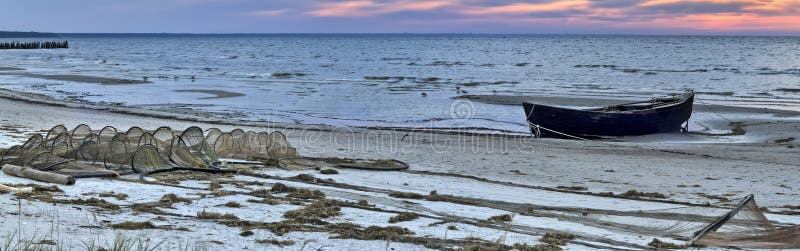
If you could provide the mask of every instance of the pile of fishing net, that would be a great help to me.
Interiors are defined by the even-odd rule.
[[[268,132],[246,132],[240,128],[226,133],[214,127],[205,131],[198,127],[191,127],[183,131],[176,131],[168,127],[161,127],[154,130],[145,130],[135,126],[123,132],[109,125],[99,130],[92,130],[89,126],[82,124],[70,130],[61,125],[55,126],[44,136],[37,134],[33,135],[22,145],[14,146],[4,152],[0,158],[0,165],[8,164],[29,167],[39,170],[74,174],[83,171],[97,172],[98,167],[121,173],[135,173],[147,174],[161,170],[170,170],[181,169],[213,172],[220,169],[221,158],[256,161],[275,160],[286,158],[298,157],[297,150],[289,143],[284,134],[278,131]]]
[[[655,241],[649,244],[657,248],[685,248],[693,246],[706,246],[757,249],[793,249],[800,248],[800,226],[787,223],[781,223],[770,221],[756,203],[753,194],[744,198],[733,208],[704,207],[694,206],[682,206],[665,209],[641,210],[616,210],[542,206],[531,208],[527,215],[543,217],[557,218],[562,221],[577,223],[610,231],[672,239],[672,241]]]

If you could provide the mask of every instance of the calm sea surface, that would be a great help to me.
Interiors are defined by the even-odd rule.
[[[0,88],[39,93],[61,98],[91,102],[111,102],[147,108],[180,107],[212,112],[237,119],[314,124],[361,126],[442,127],[481,127],[526,132],[521,106],[474,103],[452,98],[461,95],[496,95],[569,96],[643,98],[677,92],[689,88],[698,91],[705,102],[800,110],[800,37],[607,36],[553,35],[151,35],[99,35],[63,35],[72,48],[59,50],[0,50],[0,67],[24,67],[29,73],[90,75],[142,80],[145,76],[154,83],[134,85],[105,85],[48,80],[7,75],[0,76]],[[222,98],[197,91],[219,90],[244,95]]]

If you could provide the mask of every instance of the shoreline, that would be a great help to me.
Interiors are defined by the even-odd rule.
[[[562,244],[565,249],[645,249],[654,238],[670,243],[682,243],[684,239],[646,232],[648,224],[665,211],[707,218],[719,216],[735,205],[740,198],[753,193],[769,220],[780,226],[800,224],[800,209],[796,203],[800,184],[793,180],[800,143],[795,139],[777,142],[786,137],[800,138],[800,121],[793,121],[794,116],[757,115],[733,108],[724,114],[743,123],[744,135],[720,136],[673,134],[590,141],[534,138],[530,136],[407,128],[342,127],[230,120],[202,112],[153,110],[117,105],[66,102],[46,96],[0,89],[0,148],[24,142],[30,134],[41,133],[60,123],[69,130],[81,123],[96,129],[109,125],[124,130],[135,125],[149,131],[165,125],[177,131],[193,126],[229,131],[235,128],[257,131],[282,131],[302,156],[400,160],[409,164],[411,169],[397,172],[339,169],[334,175],[315,170],[285,170],[273,167],[256,168],[247,173],[225,177],[188,175],[176,184],[149,177],[142,181],[134,174],[114,179],[80,178],[75,186],[58,186],[63,192],[53,193],[59,204],[35,197],[19,200],[12,194],[0,194],[0,223],[13,225],[25,221],[13,230],[28,238],[43,230],[41,226],[64,229],[50,240],[72,248],[74,240],[113,243],[119,235],[138,240],[162,241],[167,249],[190,245],[214,249],[277,248],[260,242],[277,243],[288,248],[380,249],[425,250],[468,245],[513,245],[517,243],[545,245],[544,233],[566,233],[576,236]],[[394,241],[331,237],[342,233],[334,227],[303,230],[308,226],[287,221],[289,212],[327,201],[336,201],[338,216],[329,217],[322,226],[356,226],[374,228],[399,227],[414,232]],[[278,194],[258,194],[279,184],[322,192],[324,199],[299,200]],[[154,211],[137,211],[142,205],[154,205],[170,194],[189,203],[174,203]],[[710,127],[727,128],[729,122],[700,111],[697,120]],[[36,184],[46,186],[52,185],[0,174],[0,184],[13,185]],[[396,222],[398,217],[410,212],[418,218]],[[90,199],[106,201],[96,205],[78,204]],[[629,228],[631,221],[643,223],[642,229]],[[11,238],[13,232],[0,232],[0,238]],[[492,221],[506,214],[509,221]],[[277,225],[290,230],[274,230]],[[101,197],[111,191],[113,197]]]
[[[398,159],[412,166],[401,173],[338,169],[338,174],[323,174],[315,170],[290,171],[271,167],[255,169],[255,174],[181,180],[177,185],[148,178],[147,182],[137,182],[135,174],[120,179],[80,179],[75,186],[58,186],[65,192],[54,195],[69,200],[98,198],[97,195],[110,190],[130,198],[98,197],[120,208],[118,211],[90,205],[54,204],[30,198],[19,202],[10,194],[0,195],[0,222],[12,225],[24,219],[20,232],[26,236],[46,228],[59,227],[61,238],[112,243],[121,233],[132,238],[163,240],[167,248],[188,244],[189,241],[210,238],[205,233],[214,232],[213,242],[190,242],[212,248],[276,248],[255,240],[272,239],[297,249],[308,244],[309,247],[357,248],[367,250],[386,248],[386,240],[330,239],[336,230],[290,231],[284,235],[269,229],[241,229],[230,219],[204,219],[205,212],[234,215],[247,224],[274,224],[287,218],[283,215],[315,201],[301,201],[273,194],[276,205],[252,202],[266,198],[258,197],[255,191],[268,190],[277,183],[324,192],[326,199],[351,203],[341,204],[340,215],[326,220],[334,224],[344,223],[378,227],[401,226],[414,232],[411,242],[393,241],[388,245],[401,250],[426,250],[451,240],[466,246],[465,240],[476,238],[476,243],[493,243],[503,237],[503,245],[545,243],[540,238],[547,233],[569,233],[577,237],[566,242],[564,249],[643,249],[654,238],[678,244],[683,240],[633,231],[620,231],[615,228],[630,223],[624,220],[596,221],[610,215],[633,217],[643,223],[657,218],[635,213],[683,209],[693,214],[699,211],[710,217],[722,214],[742,197],[754,193],[759,205],[769,210],[766,217],[779,225],[800,224],[800,210],[796,208],[797,184],[791,178],[796,173],[798,142],[735,141],[720,143],[702,141],[705,136],[681,135],[686,142],[665,143],[656,136],[625,138],[611,141],[537,139],[527,136],[231,121],[201,113],[172,113],[103,104],[70,103],[39,95],[0,90],[0,112],[6,116],[0,121],[0,135],[16,135],[9,143],[20,144],[29,136],[60,123],[70,129],[83,122],[95,130],[108,125],[124,130],[134,125],[151,130],[164,125],[179,130],[199,125],[202,129],[217,127],[223,130],[283,131],[302,156]],[[172,204],[171,208],[161,208],[162,213],[139,212],[133,208],[152,202],[169,192],[192,202]],[[774,118],[740,117],[750,124],[745,126],[747,138],[762,130],[795,127],[797,122],[757,124]],[[46,184],[0,174],[0,184]],[[152,222],[154,229],[116,229],[117,224]],[[393,223],[390,218],[411,211],[420,218]],[[511,221],[495,223],[487,219],[509,213]],[[317,177],[314,181],[298,180],[301,174]],[[215,181],[225,193],[209,189]],[[0,232],[0,238],[8,238],[13,232]],[[761,131],[769,139],[777,135]],[[239,235],[251,230],[253,237]],[[413,198],[394,197],[404,193]],[[365,200],[368,207],[354,203]],[[579,212],[589,217],[574,217]]]

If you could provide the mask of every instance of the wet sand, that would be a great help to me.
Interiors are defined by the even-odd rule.
[[[174,92],[182,92],[199,93],[213,95],[212,97],[204,97],[198,99],[214,99],[227,98],[245,96],[245,94],[241,93],[227,91],[219,90],[200,90],[193,89],[189,90],[174,90]]]
[[[94,128],[110,125],[120,128],[139,126],[146,129],[168,126],[180,130],[195,125],[205,128],[217,127],[226,132],[234,128],[257,131],[282,130],[303,157],[392,158],[410,163],[411,170],[403,172],[376,172],[341,169],[337,175],[322,175],[313,170],[291,171],[269,168],[257,170],[274,178],[239,176],[225,178],[239,182],[258,181],[267,183],[241,186],[223,185],[226,190],[247,192],[270,187],[278,181],[293,186],[320,189],[331,199],[357,201],[363,199],[383,211],[343,206],[342,214],[331,221],[383,226],[398,225],[411,229],[419,237],[428,235],[437,240],[448,239],[465,240],[472,236],[490,243],[504,236],[505,244],[523,243],[536,244],[543,233],[559,231],[568,232],[579,236],[566,244],[568,249],[613,248],[642,249],[653,239],[653,235],[620,233],[581,221],[572,221],[560,217],[525,215],[525,208],[551,206],[620,212],[685,207],[695,210],[714,210],[718,207],[730,207],[747,194],[755,194],[758,204],[772,212],[766,217],[782,223],[798,224],[797,198],[800,185],[795,178],[800,144],[795,140],[777,141],[800,133],[797,115],[776,116],[753,114],[735,109],[716,111],[744,123],[745,135],[717,136],[695,135],[659,135],[604,141],[583,141],[507,136],[354,128],[230,121],[199,114],[177,114],[123,107],[68,103],[6,91],[0,93],[1,134],[26,135],[61,123],[70,129],[83,122]],[[326,233],[294,231],[281,237],[265,229],[254,229],[255,237],[239,236],[243,230],[220,221],[195,219],[199,211],[231,213],[242,219],[265,222],[280,221],[284,212],[300,207],[284,202],[275,206],[249,202],[249,195],[199,196],[209,186],[208,181],[183,181],[179,187],[154,184],[138,184],[116,180],[87,179],[65,189],[65,198],[90,198],[86,193],[112,191],[131,195],[127,200],[106,199],[123,207],[122,212],[109,212],[89,206],[54,205],[33,200],[23,202],[25,234],[51,228],[54,210],[59,212],[59,227],[70,229],[60,234],[73,239],[83,239],[93,230],[97,239],[112,240],[117,232],[135,236],[186,242],[206,238],[205,233],[214,233],[212,240],[219,241],[203,244],[213,248],[278,248],[255,243],[254,239],[294,240],[293,249],[307,244],[312,249],[328,245],[337,248],[385,249],[386,241],[329,239]],[[175,215],[134,214],[129,208],[132,204],[155,201],[167,192],[192,198],[192,204],[174,204],[175,208],[166,211]],[[433,191],[440,195],[456,195],[470,198],[464,203],[395,198],[387,195],[393,192],[429,194]],[[18,216],[10,213],[17,210],[17,201],[10,195],[0,195],[2,225],[17,223]],[[114,230],[109,225],[127,221],[150,221],[159,216],[166,220],[154,222],[165,229]],[[337,185],[283,180],[302,173],[335,180]],[[394,224],[386,223],[397,211],[409,211],[421,215],[420,219]],[[514,215],[512,222],[499,225],[475,222],[506,213]],[[630,190],[661,194],[664,198],[642,197],[617,198]],[[394,241],[390,246],[399,250],[425,250],[425,246]],[[0,175],[0,183],[25,184],[31,181]],[[710,117],[707,124],[728,125],[722,119]],[[219,206],[235,200],[245,206],[240,208]],[[21,144],[24,137],[8,137],[8,143]],[[448,218],[452,223],[432,224]],[[186,226],[189,231],[168,230]],[[658,237],[676,244],[680,240]],[[666,142],[657,137],[670,137]],[[315,240],[304,245],[302,240]]]
[[[91,76],[86,75],[64,74],[40,74],[20,72],[0,72],[0,75],[9,75],[23,77],[45,79],[50,80],[74,82],[83,83],[92,83],[106,85],[117,85],[136,84],[140,84],[153,83],[145,80],[136,80],[115,78]],[[24,70],[19,68],[15,68],[11,69],[8,69],[9,71],[14,70]]]

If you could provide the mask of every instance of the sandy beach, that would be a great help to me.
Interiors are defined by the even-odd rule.
[[[79,179],[74,186],[60,186],[52,193],[58,202],[0,194],[0,224],[7,226],[0,234],[1,240],[18,236],[36,242],[81,249],[89,244],[103,246],[125,237],[172,249],[187,246],[211,249],[253,249],[330,250],[381,249],[403,250],[454,249],[480,246],[507,249],[539,245],[577,250],[598,249],[646,249],[653,239],[682,245],[686,240],[676,236],[632,230],[630,226],[653,220],[640,212],[687,211],[710,217],[722,214],[750,193],[776,225],[799,224],[797,167],[800,117],[796,112],[737,107],[695,105],[693,133],[647,136],[595,141],[540,139],[525,136],[446,132],[442,131],[318,126],[229,120],[189,110],[149,110],[105,104],[68,103],[41,96],[3,90],[0,94],[0,149],[23,143],[32,133],[44,133],[58,123],[70,129],[82,123],[96,129],[109,125],[124,130],[135,125],[150,130],[166,125],[178,131],[193,126],[229,131],[235,128],[256,131],[283,131],[301,156],[402,160],[411,166],[405,171],[377,171],[338,169],[336,174],[314,170],[285,170],[273,167],[256,168],[249,172],[223,176],[195,176],[168,182],[151,177],[142,182],[136,174],[114,179]],[[304,225],[284,225],[290,211],[311,208],[313,203],[338,210],[320,222]],[[320,190],[326,199],[289,196],[275,191],[278,182],[294,189]],[[28,184],[48,184],[0,174],[0,182],[7,185]],[[156,210],[142,211],[140,206],[164,201],[168,193],[185,200],[170,200]],[[98,197],[108,204],[76,203]],[[189,90],[223,97],[224,93],[201,90]],[[585,99],[584,104],[598,104],[612,101]],[[494,97],[492,102],[512,102],[507,97]],[[274,191],[268,196],[258,194],[265,189]],[[552,234],[567,234],[554,242]],[[558,97],[547,100],[557,104]],[[411,213],[414,217],[399,217]]]

